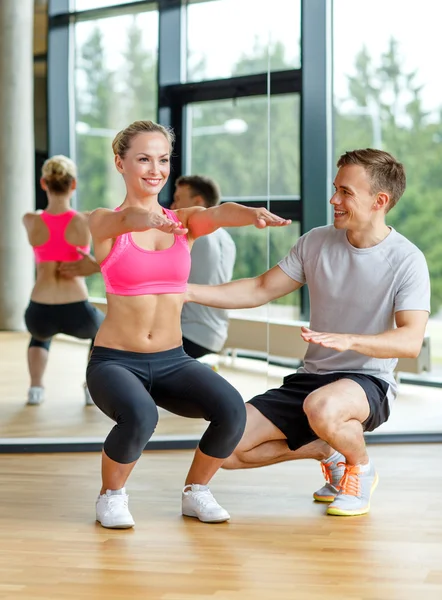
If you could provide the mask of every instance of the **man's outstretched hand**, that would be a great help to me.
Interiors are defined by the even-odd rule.
[[[100,272],[100,268],[97,262],[93,256],[84,252],[79,248],[76,249],[83,257],[81,260],[72,262],[61,262],[58,268],[59,274],[63,277],[69,279],[76,277],[86,277],[94,274]]]

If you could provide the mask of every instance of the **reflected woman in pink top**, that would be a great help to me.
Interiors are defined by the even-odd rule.
[[[87,301],[88,294],[84,278],[76,276],[72,277],[63,275],[60,270],[60,265],[83,260],[83,256],[89,252],[90,236],[87,219],[87,215],[77,212],[71,208],[71,199],[76,187],[76,166],[72,160],[62,155],[50,157],[43,165],[40,183],[48,198],[48,204],[45,210],[25,214],[23,220],[27,233],[29,242],[33,248],[36,265],[36,279],[29,304],[25,313],[25,322],[31,337],[28,352],[28,362],[31,384],[28,394],[28,404],[33,405],[41,404],[44,398],[43,376],[46,368],[51,340],[55,334],[62,333],[83,339],[93,340],[104,315]],[[85,385],[85,396],[86,404],[93,404],[87,389]]]
[[[87,370],[87,384],[96,405],[116,423],[105,441],[102,456],[102,487],[96,503],[96,517],[103,527],[128,528],[134,525],[125,489],[126,481],[155,429],[158,419],[158,406],[178,415],[208,420],[209,425],[201,439],[185,481],[182,497],[182,514],[210,523],[228,520],[230,515],[218,504],[208,488],[208,483],[239,442],[245,428],[245,406],[240,394],[223,378],[205,365],[190,357],[183,351],[180,319],[190,268],[190,250],[195,239],[223,227],[254,225],[259,228],[287,225],[291,222],[280,218],[261,208],[250,208],[233,203],[225,203],[212,208],[193,207],[174,211],[165,209],[158,203],[158,194],[167,182],[170,172],[170,157],[174,141],[172,131],[150,121],[137,121],[116,135],[113,144],[116,168],[123,178],[128,193],[118,210],[98,209],[91,214],[89,221],[97,260],[101,267],[107,294],[107,315],[98,332]],[[151,482],[154,494],[155,482]]]

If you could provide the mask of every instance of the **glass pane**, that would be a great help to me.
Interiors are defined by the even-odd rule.
[[[78,166],[78,205],[81,210],[92,210],[99,206],[115,207],[124,197],[124,185],[114,165],[111,143],[116,133],[133,121],[139,119],[155,119],[157,111],[157,82],[156,77],[158,42],[158,11],[153,11],[77,23],[75,27],[76,56],[75,71],[76,109],[76,158]],[[101,276],[97,275],[88,279],[90,294],[95,297],[104,295],[104,287]],[[120,40],[116,46],[115,39]]]
[[[293,222],[288,227],[269,229],[270,244],[269,257],[270,267],[275,266],[290,250],[295,244],[300,236],[300,222]],[[300,290],[271,302],[269,306],[269,317],[275,319],[281,319],[287,321],[300,320],[301,297]]]
[[[442,17],[442,6],[432,0],[421,0],[418,11],[415,3],[399,3],[395,0],[375,0],[365,4],[347,0],[334,2],[334,58],[335,158],[349,148],[373,146],[389,151],[404,163],[407,173],[407,190],[397,206],[389,213],[388,222],[425,252],[430,271],[432,286],[432,314],[428,330],[430,336],[432,365],[431,376],[442,378],[442,235],[441,216],[442,196],[442,119],[439,70],[439,57],[442,51],[439,16]],[[406,385],[404,377],[391,419],[381,430],[386,431],[425,431],[442,429],[442,414],[439,408],[435,408],[435,390]],[[355,25],[362,22],[366,25],[362,28]]]
[[[75,73],[76,107],[76,152],[79,176],[78,201],[82,210],[90,210],[100,206],[114,206],[121,200],[124,189],[122,182],[114,166],[111,142],[116,132],[137,119],[155,119],[157,108],[157,85],[156,80],[158,37],[158,14],[156,10],[142,13],[77,23],[75,27],[76,56]],[[115,39],[120,40],[116,46]]]
[[[273,2],[258,2],[254,0],[211,0],[206,2],[189,2],[187,10],[187,81],[197,81],[224,78],[233,76],[267,72],[268,68],[273,71],[300,67],[300,0],[273,0]]]
[[[300,193],[299,166],[299,97],[295,95],[272,96],[270,116],[271,121],[270,138],[271,149],[270,160],[270,173],[268,173],[267,157],[268,123],[268,100],[265,96],[191,104],[188,109],[189,130],[186,172],[191,173],[208,174],[216,179],[220,184],[224,199],[237,198],[256,198],[267,199],[268,185],[268,177],[270,176],[270,195],[278,197],[284,196],[295,197]]]
[[[88,10],[98,8],[102,8],[112,6],[121,5],[134,2],[132,0],[74,0],[73,5],[73,9],[76,11]]]
[[[251,227],[241,228],[232,228],[228,229],[235,242],[237,250],[237,255],[233,279],[247,278],[257,276],[276,265],[289,251],[296,242],[300,236],[300,222],[294,222],[289,226],[282,228],[271,228],[267,229],[268,237],[264,235],[262,231]],[[251,309],[246,309],[248,314],[260,317],[267,316],[272,319],[293,320],[300,320],[300,293],[298,291],[274,301],[268,305]],[[242,311],[234,311],[238,314]]]

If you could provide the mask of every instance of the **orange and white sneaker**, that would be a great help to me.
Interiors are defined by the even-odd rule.
[[[339,491],[339,484],[344,474],[346,460],[344,456],[336,450],[328,459],[320,463],[326,481],[325,485],[313,494],[313,498],[318,502],[333,502]]]
[[[345,471],[339,485],[339,492],[335,499],[327,508],[327,514],[338,516],[350,516],[363,515],[369,513],[371,495],[378,483],[378,475],[373,465],[369,463],[366,465],[345,465]]]

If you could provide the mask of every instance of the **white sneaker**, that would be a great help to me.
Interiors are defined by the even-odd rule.
[[[44,395],[45,391],[44,387],[34,386],[29,388],[28,392],[28,396],[27,405],[37,405],[41,404],[44,400]]]
[[[128,501],[129,497],[125,492],[125,488],[116,491],[106,490],[106,493],[98,496],[96,503],[96,519],[104,527],[109,528],[124,529],[133,527],[135,524],[128,507]]]
[[[91,396],[86,383],[84,383],[83,386],[84,390],[85,404],[87,406],[91,406],[95,405],[95,404]]]
[[[200,521],[208,523],[217,523],[226,521],[230,519],[229,513],[218,504],[207,486],[195,484],[192,484],[185,487],[182,494],[182,514],[186,516],[198,518]]]

